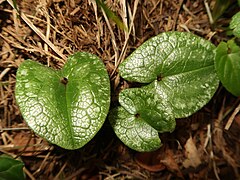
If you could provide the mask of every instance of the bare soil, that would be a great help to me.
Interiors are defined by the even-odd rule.
[[[214,97],[205,107],[190,117],[183,119],[178,119],[176,130],[172,133],[165,133],[160,135],[164,145],[158,151],[147,153],[138,153],[126,147],[115,135],[107,121],[94,139],[81,149],[70,151],[62,149],[47,142],[33,133],[28,127],[21,114],[15,100],[14,93],[16,72],[20,64],[26,59],[32,59],[55,69],[61,68],[69,55],[77,51],[86,51],[98,55],[103,61],[109,73],[112,90],[112,104],[116,104],[119,91],[132,85],[118,77],[118,65],[135,49],[148,39],[162,32],[171,31],[188,31],[207,39],[217,45],[220,41],[228,39],[221,27],[226,27],[230,20],[230,15],[226,15],[219,20],[215,29],[210,25],[208,16],[203,0],[137,0],[133,1],[127,0],[105,0],[107,6],[117,14],[130,31],[125,31],[117,26],[96,4],[94,0],[16,0],[20,14],[10,5],[11,0],[0,0],[0,135],[0,152],[12,155],[21,158],[25,164],[24,171],[27,175],[27,179],[131,179],[240,179],[239,171],[240,163],[240,116],[238,106],[240,102],[240,98],[236,98],[227,92],[221,85]],[[230,119],[234,119],[229,129],[225,129],[225,125],[230,123]],[[214,0],[206,2],[211,9],[214,4]]]

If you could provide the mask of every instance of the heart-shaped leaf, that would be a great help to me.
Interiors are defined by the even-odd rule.
[[[119,101],[122,107],[117,108],[110,113],[109,119],[112,126],[115,132],[119,138],[123,142],[128,146],[137,151],[151,151],[155,150],[160,147],[161,144],[158,136],[158,132],[170,132],[174,130],[176,124],[173,112],[170,104],[165,100],[165,94],[161,94],[161,92],[158,92],[158,85],[156,81],[149,85],[142,88],[136,88],[126,89],[121,92],[119,96]]]
[[[28,60],[22,63],[17,72],[16,92],[15,93],[17,102],[24,118],[30,127],[39,135],[52,143],[67,149],[76,149],[83,146],[92,139],[99,130],[103,124],[107,115],[110,103],[110,86],[108,74],[103,63],[101,61],[97,56],[87,53],[76,53],[70,57],[62,70],[55,71],[36,62]]]
[[[23,180],[25,179],[25,175],[23,171],[23,169],[24,165],[22,161],[14,159],[11,157],[3,154],[3,155],[0,156],[0,180],[12,180],[10,179],[19,180]]]
[[[240,96],[240,48],[239,46],[235,44],[234,40],[231,40],[226,43],[225,42],[221,42],[218,46],[216,50],[216,61],[215,65],[216,67],[217,73],[224,87],[235,96]]]
[[[159,132],[170,132],[174,130],[176,124],[174,115],[172,109],[171,105],[167,100],[166,98],[166,94],[162,94],[162,91],[158,92],[158,86],[157,81],[155,81],[149,85],[142,88],[136,88],[126,89],[121,92],[119,96],[119,101],[122,107],[127,110],[130,114],[141,117],[142,119]]]
[[[154,37],[147,41],[133,52],[119,67],[120,74],[124,79],[142,83],[150,83],[154,81],[158,81],[158,91],[166,95],[166,99],[170,102],[173,108],[174,116],[177,118],[187,117],[201,108],[211,99],[217,88],[219,81],[214,68],[215,46],[210,42],[190,33],[178,32],[166,32]]]
[[[147,151],[152,151],[157,149],[161,146],[161,142],[159,138],[157,130],[156,130],[149,125],[139,116],[137,116],[128,112],[122,107],[117,107],[110,112],[109,116],[110,122],[115,132],[118,137],[124,144],[133,149],[140,152]]]

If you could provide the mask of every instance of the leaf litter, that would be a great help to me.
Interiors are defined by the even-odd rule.
[[[103,128],[91,142],[79,150],[69,151],[50,144],[32,133],[22,118],[14,97],[16,70],[25,59],[32,59],[55,69],[60,69],[65,62],[65,57],[77,51],[86,51],[98,55],[103,61],[111,78],[112,89],[116,90],[112,94],[112,105],[118,104],[117,97],[121,90],[135,85],[119,78],[117,67],[130,53],[148,39],[162,32],[174,30],[191,32],[211,41],[216,44],[226,38],[222,33],[221,29],[211,29],[203,0],[190,0],[182,1],[175,0],[127,1],[105,0],[106,5],[121,18],[128,31],[121,30],[114,22],[106,16],[93,0],[40,0],[36,1],[30,0],[16,1],[21,15],[9,5],[10,0],[0,2],[0,125],[0,153],[12,154],[21,157],[26,167],[24,171],[29,179],[118,179],[166,179],[175,178],[200,179],[204,178],[211,179],[239,179],[240,154],[239,149],[239,115],[236,114],[233,122],[228,130],[223,129],[239,103],[239,99],[232,96],[221,87],[212,100],[202,109],[190,117],[177,120],[176,130],[172,133],[165,133],[160,135],[164,145],[160,149],[146,157],[141,152],[139,161],[139,154],[127,148],[117,139],[107,121]],[[198,162],[183,165],[191,159]],[[224,23],[227,19],[221,18],[219,23]],[[208,2],[210,7],[214,4],[213,0]],[[149,163],[149,159],[154,159],[153,165]],[[188,148],[192,154],[187,154]],[[191,136],[191,143],[189,148],[189,141]],[[198,155],[194,155],[197,149]],[[43,35],[39,37],[39,32]]]

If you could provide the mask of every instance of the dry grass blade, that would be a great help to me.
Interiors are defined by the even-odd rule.
[[[236,176],[237,177],[239,178],[238,166],[239,168],[238,162],[235,161],[235,159],[237,159],[233,153],[229,151],[229,148],[223,134],[223,124],[222,124],[225,101],[225,99],[224,97],[223,104],[220,111],[219,112],[218,117],[215,121],[214,124],[214,128],[213,132],[214,136],[213,140],[215,144],[217,149],[220,151],[221,151],[223,157],[232,167]],[[214,169],[215,174],[218,180],[219,179],[221,179],[218,176],[217,171],[218,170]],[[212,150],[212,154],[213,156],[213,152]]]
[[[179,6],[178,4],[177,9],[174,22],[173,27],[174,30],[176,30],[177,23],[179,15],[179,11],[180,11],[183,4],[184,0],[182,0],[179,2]]]
[[[209,18],[210,24],[213,24],[214,22],[210,8],[207,0],[204,0],[204,4]]]
[[[63,59],[62,62],[65,62],[67,58],[66,57],[66,56],[61,53],[54,45],[50,40],[45,37],[42,33],[29,19],[22,11],[19,15],[20,15],[20,16],[29,27],[48,45],[51,49]],[[14,7],[14,5],[12,1],[11,0],[7,0],[7,1],[12,7],[13,9]]]
[[[28,177],[32,180],[37,180],[35,178],[31,173],[25,166],[23,169],[23,170]]]
[[[0,82],[4,76],[11,70],[11,68],[7,68],[3,70],[0,75]]]
[[[109,21],[108,17],[104,10],[105,9],[102,9],[103,15],[106,22],[112,38],[111,39],[113,47],[115,53],[114,57],[115,55],[115,62],[117,62],[119,55],[119,49],[116,42],[116,38],[112,28]]]
[[[126,0],[120,0],[121,8],[122,6],[122,9],[121,13],[122,11],[121,15],[123,23],[126,29],[124,32],[125,36],[125,40],[129,29],[128,24],[128,15],[127,8],[128,6]]]
[[[232,124],[236,115],[239,113],[240,109],[240,103],[235,109],[231,116],[228,120],[227,124],[225,126],[225,130],[228,130]]]
[[[111,77],[113,76],[117,69],[119,65],[124,59],[125,58],[127,45],[129,38],[130,35],[134,25],[134,21],[137,9],[139,2],[139,0],[135,0],[134,3],[133,14],[130,20],[130,27],[126,37],[124,43],[119,59],[116,61],[114,70],[113,71],[111,75],[109,76]]]

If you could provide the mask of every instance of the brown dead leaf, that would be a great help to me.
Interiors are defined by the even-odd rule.
[[[193,141],[192,137],[190,135],[190,137],[187,141],[184,147],[185,147],[185,155],[187,159],[183,162],[183,165],[185,168],[194,167],[196,168],[197,167],[201,164],[201,159],[200,159],[198,151],[194,142]]]
[[[23,132],[18,132],[14,137],[14,149],[18,151],[20,153],[25,156],[31,156],[36,155],[44,151],[49,149],[49,145],[45,142],[38,138],[37,138],[30,133],[31,132],[21,131]]]
[[[165,165],[162,164],[164,163],[161,163],[158,157],[159,151],[153,151],[155,152],[151,152],[137,153],[135,156],[135,160],[139,166],[140,166],[145,169],[152,172],[156,172],[161,171],[165,169]]]
[[[182,172],[181,172],[178,164],[174,158],[174,154],[172,149],[166,149],[164,159],[161,160],[161,161],[168,169],[169,170],[177,175],[178,177],[183,178],[183,176]]]

